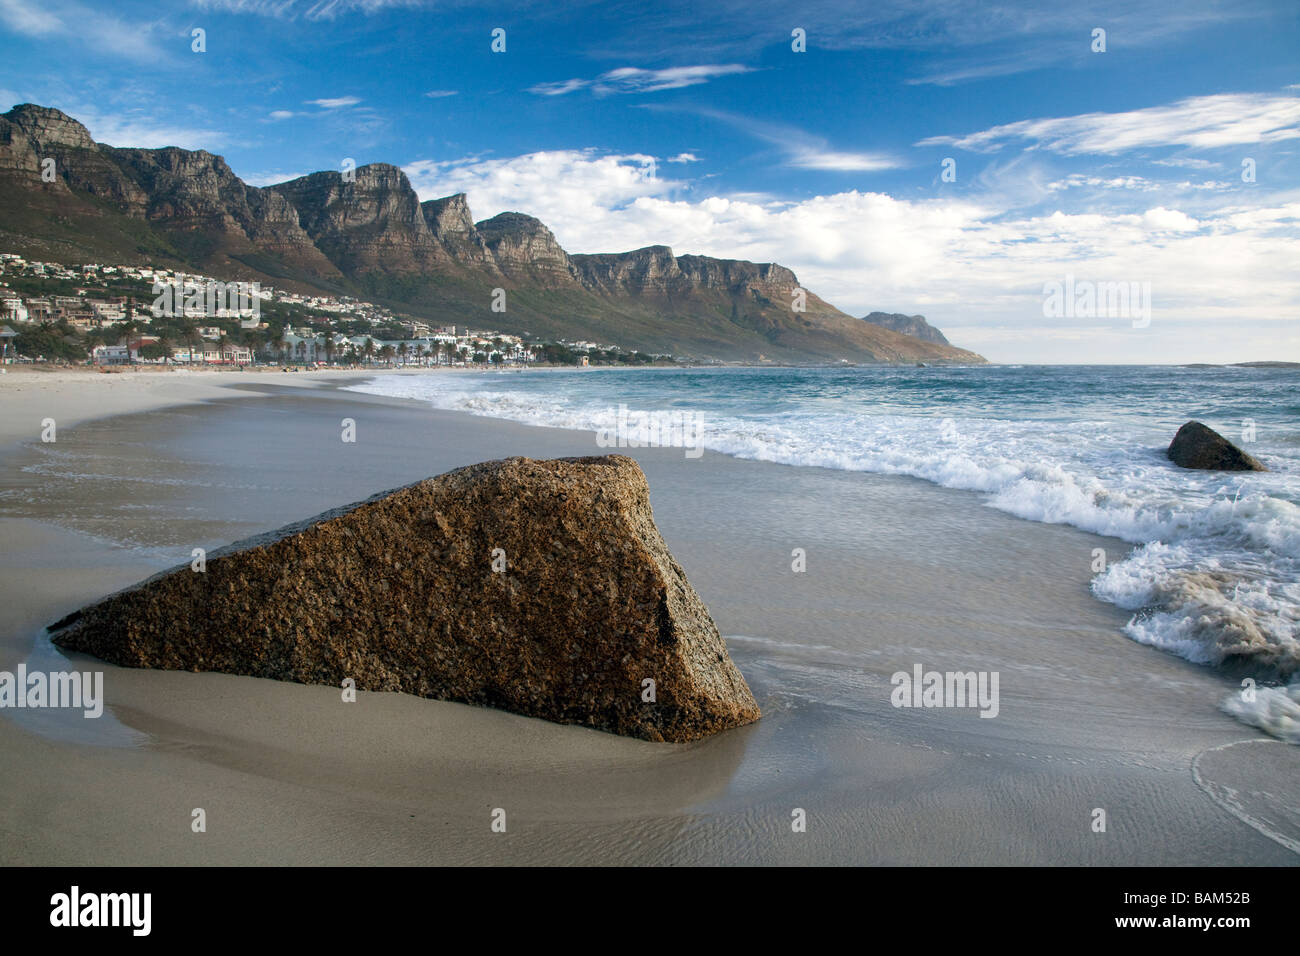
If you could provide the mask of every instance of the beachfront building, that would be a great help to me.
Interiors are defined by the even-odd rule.
[[[92,361],[96,366],[115,365],[124,365],[130,362],[130,353],[126,345],[99,345],[92,350]]]
[[[14,296],[5,296],[0,302],[0,321],[9,322],[27,322],[29,318],[28,308],[20,297]]]
[[[245,346],[228,342],[224,346],[214,342],[205,341],[200,345],[188,345],[176,346],[171,349],[171,361],[184,364],[213,364],[244,365],[251,364],[253,360],[252,350]]]
[[[324,336],[305,336],[286,331],[283,335],[283,343],[280,353],[285,360],[292,362],[313,362],[326,360]]]
[[[53,307],[51,301],[44,297],[32,297],[25,300],[29,321],[40,323],[51,321],[53,313]]]

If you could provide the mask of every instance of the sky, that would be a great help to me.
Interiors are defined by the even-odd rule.
[[[1293,0],[1058,2],[928,0],[778,4],[761,1],[470,4],[416,0],[0,0],[0,111],[25,101],[58,108],[85,123],[97,141],[124,146],[178,146],[220,153],[247,183],[265,185],[346,163],[390,162],[403,168],[423,200],[465,191],[476,220],[513,210],[541,218],[570,253],[614,252],[663,243],[677,252],[786,264],[809,290],[854,316],[877,310],[923,314],[955,343],[1007,364],[1300,361],[1300,4]]]

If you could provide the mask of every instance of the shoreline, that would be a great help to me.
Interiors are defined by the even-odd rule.
[[[1085,555],[1128,546],[1064,526],[1039,525],[982,507],[979,496],[908,478],[779,465],[711,453],[691,463],[676,449],[632,449],[647,475],[659,528],[719,625],[766,715],[758,724],[690,745],[657,745],[472,707],[393,694],[363,694],[355,711],[339,707],[334,689],[207,674],[103,668],[109,712],[143,742],[113,746],[53,738],[0,712],[0,744],[13,759],[0,808],[4,863],[708,862],[969,863],[1296,863],[1289,812],[1260,799],[1255,783],[1295,765],[1291,750],[1216,712],[1226,678],[1123,637],[1115,623],[1128,615],[1090,595]],[[7,504],[0,520],[10,541],[0,571],[8,627],[0,638],[0,668],[10,669],[31,653],[35,630],[109,591],[186,560],[190,544],[224,544],[461,464],[512,453],[541,457],[598,453],[593,434],[526,425],[297,382],[241,380],[133,394],[134,411],[60,421],[60,442],[100,463],[93,475],[46,457],[29,427],[0,456],[6,491],[29,489],[34,473],[49,487],[32,501]],[[917,663],[942,670],[973,665],[1002,673],[1001,717],[890,707],[889,674]],[[344,458],[336,439],[343,408],[360,420],[360,455]],[[789,576],[790,547],[807,547],[817,573]],[[1088,813],[1101,805],[1114,819],[1110,840],[1089,832]],[[490,833],[488,811],[501,805],[512,814],[509,836]],[[207,842],[188,832],[189,810],[209,810]],[[809,833],[790,833],[790,807],[809,809]],[[836,527],[835,514],[861,514],[867,533]],[[128,459],[142,441],[150,452],[147,474]],[[62,491],[76,487],[84,508],[70,508]],[[41,417],[33,404],[7,420]]]

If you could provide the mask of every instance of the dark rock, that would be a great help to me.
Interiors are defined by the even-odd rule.
[[[761,714],[713,622],[654,526],[646,480],[634,460],[620,456],[543,461],[515,458],[462,468],[215,552],[201,574],[186,567],[161,574],[52,625],[54,643],[125,666],[226,673],[337,686],[352,677],[358,689],[393,691],[495,707],[531,716],[657,741],[686,741],[752,722]],[[643,700],[644,680],[654,680],[654,703]]]
[[[1264,465],[1213,430],[1198,421],[1190,421],[1180,428],[1167,450],[1167,455],[1173,462],[1181,467],[1207,470],[1268,471]]]

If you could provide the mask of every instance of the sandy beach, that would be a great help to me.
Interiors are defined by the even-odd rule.
[[[1126,545],[1066,526],[1032,523],[986,507],[978,495],[898,477],[775,464],[664,448],[630,450],[648,476],[657,525],[717,623],[765,714],[759,723],[689,745],[654,744],[458,704],[373,692],[344,705],[337,689],[220,675],[122,669],[77,656],[76,667],[104,671],[106,715],[95,721],[49,711],[0,711],[0,864],[860,864],[1293,865],[1300,860],[1300,818],[1292,804],[1300,750],[1254,732],[1216,709],[1236,685],[1229,676],[1127,640],[1120,631],[1129,615],[1088,592],[1093,548],[1120,559]],[[372,373],[10,372],[0,378],[0,668],[69,666],[43,633],[44,626],[95,599],[212,548],[459,466],[515,454],[541,458],[602,453],[590,432],[533,427],[431,409],[415,402],[339,390]],[[1001,674],[999,717],[987,721],[975,710],[894,708],[889,676],[919,663],[941,671],[974,667]],[[806,549],[808,573],[791,574],[791,550]],[[338,441],[342,418],[357,422],[356,444]],[[507,833],[491,832],[493,809],[507,811]],[[40,441],[44,418],[57,421],[57,442]],[[193,809],[206,811],[207,832],[191,832]],[[794,810],[807,811],[807,832],[791,832]],[[1095,809],[1105,810],[1106,832],[1094,832]]]

